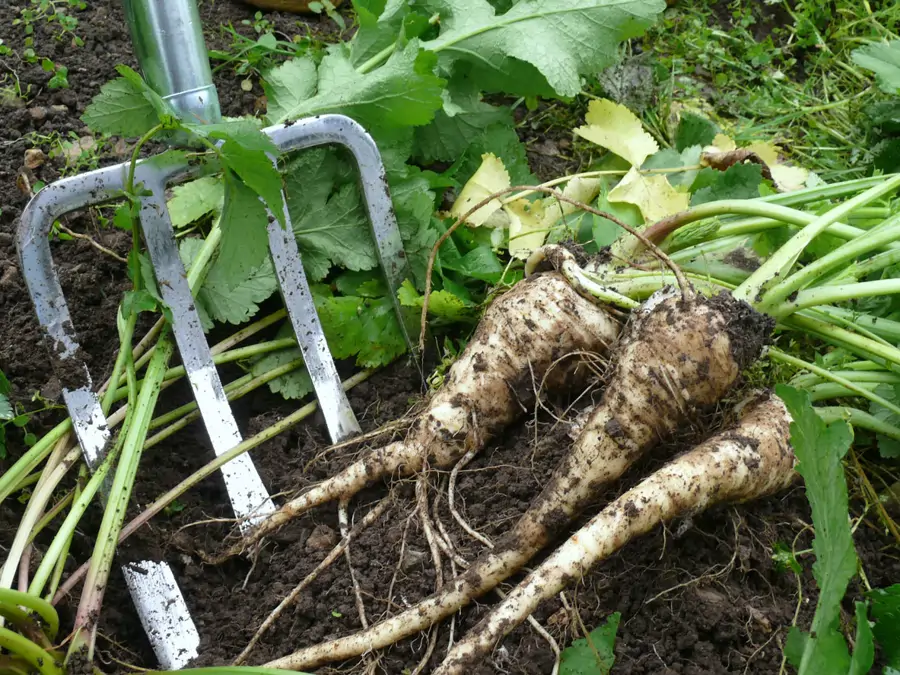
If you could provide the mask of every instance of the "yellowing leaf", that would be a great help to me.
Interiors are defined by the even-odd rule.
[[[726,152],[734,150],[737,148],[735,141],[725,134],[719,133],[713,138],[712,147],[720,151]]]
[[[746,149],[756,153],[766,164],[769,168],[773,179],[779,189],[783,191],[793,191],[805,187],[809,172],[801,167],[792,167],[779,162],[779,147],[770,142],[757,142],[747,146]]]
[[[519,199],[503,206],[509,217],[509,252],[514,258],[524,259],[528,258],[532,252],[542,245],[548,233],[549,227],[554,219],[548,219],[540,199],[530,203],[524,199]]]
[[[637,169],[633,168],[610,193],[607,198],[609,202],[624,202],[632,204],[638,207],[647,223],[651,223],[688,208],[690,197],[688,193],[679,192],[672,187],[665,176],[658,175],[651,177],[644,176]]]
[[[563,190],[564,195],[577,201],[587,204],[591,204],[600,192],[601,180],[594,178],[576,177],[567,182],[566,186]],[[549,197],[544,200],[546,226],[550,227],[559,219],[567,215],[574,213],[577,209],[573,204]]]
[[[465,185],[460,193],[451,210],[451,214],[456,218],[463,216],[472,208],[492,194],[500,191],[511,186],[510,177],[501,160],[491,153],[487,153],[482,156],[482,164]],[[495,198],[466,218],[466,222],[474,226],[481,226],[496,212],[502,207],[500,199]]]
[[[608,100],[591,100],[586,118],[587,125],[575,129],[576,134],[609,150],[630,163],[635,167],[640,167],[647,157],[659,151],[659,144],[643,128],[639,119],[625,107]]]

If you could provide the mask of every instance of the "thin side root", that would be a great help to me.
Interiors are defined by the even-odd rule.
[[[236,666],[244,663],[260,639],[278,619],[285,610],[294,603],[301,593],[313,583],[318,577],[325,570],[344,553],[353,538],[379,519],[393,502],[393,491],[384,498],[339,542],[319,565],[291,591],[267,617],[260,626],[246,647],[236,658],[232,664]]]

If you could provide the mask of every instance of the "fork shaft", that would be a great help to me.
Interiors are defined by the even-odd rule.
[[[190,122],[215,123],[221,120],[219,100],[214,86],[196,0],[123,0],[126,15],[138,63],[149,86],[169,103],[184,120]]]

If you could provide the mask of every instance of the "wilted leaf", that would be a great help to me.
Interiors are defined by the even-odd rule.
[[[639,119],[625,107],[608,100],[591,100],[586,118],[587,125],[575,129],[576,134],[610,151],[629,162],[634,167],[640,167],[648,157],[660,150],[657,142],[645,131]]]
[[[648,223],[655,222],[665,217],[687,209],[691,198],[688,193],[675,190],[664,175],[646,176],[640,173],[636,168],[632,168],[619,184],[610,192],[607,198],[611,202],[625,202],[637,206]]]

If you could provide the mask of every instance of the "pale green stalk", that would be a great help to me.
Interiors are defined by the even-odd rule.
[[[166,365],[174,349],[172,342],[168,335],[164,335],[157,344],[155,352],[148,365],[145,383],[135,402],[132,422],[127,429],[116,471],[91,561],[88,577],[75,620],[75,630],[78,634],[73,643],[74,651],[85,645],[92,660],[96,633],[97,619],[116,547],[116,541],[125,517],[147,431],[157,400]]]
[[[63,671],[57,661],[45,650],[30,640],[0,626],[0,647],[23,658],[34,667],[42,675],[63,675]]]
[[[762,311],[772,308],[783,302],[794,292],[827,275],[836,269],[845,267],[861,256],[895,241],[900,237],[900,213],[872,229],[812,262],[775,284],[764,296],[758,308]],[[785,245],[790,246],[791,242]]]
[[[790,355],[778,349],[771,347],[767,351],[768,356],[773,359],[811,372],[826,380],[833,382],[858,395],[882,406],[900,416],[900,407],[851,380],[838,375],[831,371]]]
[[[811,241],[830,226],[844,218],[858,207],[864,206],[893,192],[900,186],[900,175],[894,175],[862,193],[833,208],[796,233],[789,241],[775,252],[742,284],[732,293],[736,298],[751,301],[756,300],[766,288],[785,276]]]

